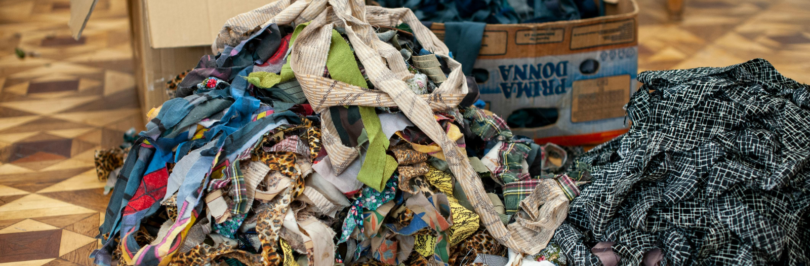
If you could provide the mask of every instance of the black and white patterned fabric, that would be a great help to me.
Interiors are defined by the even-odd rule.
[[[644,85],[625,107],[632,124],[629,132],[584,154],[577,162],[591,166],[592,183],[581,187],[582,194],[571,203],[568,220],[556,231],[553,241],[561,246],[574,265],[600,265],[599,260],[589,250],[597,242],[615,242],[612,249],[621,256],[621,265],[640,265],[646,252],[659,247],[664,253],[663,265],[810,265],[810,258],[810,157],[810,87],[784,77],[766,60],[757,59],[730,67],[644,72],[637,77]]]

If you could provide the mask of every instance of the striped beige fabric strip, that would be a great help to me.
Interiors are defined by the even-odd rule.
[[[338,175],[345,171],[353,161],[359,157],[359,151],[355,148],[344,146],[338,136],[332,120],[330,112],[321,112],[321,118],[322,134],[321,141],[329,156],[335,175]]]
[[[247,196],[246,202],[248,203],[245,212],[246,213],[251,209],[252,205],[258,185],[263,181],[271,169],[265,164],[260,162],[252,161],[245,166],[242,167],[246,168],[242,170],[245,181]]]
[[[423,26],[412,12],[406,8],[388,9],[379,7],[365,6],[364,0],[327,0],[328,5],[319,0],[312,0],[306,8],[297,7],[284,16],[297,13],[296,24],[311,18],[311,24],[302,31],[292,48],[291,65],[310,103],[321,113],[323,129],[323,143],[334,163],[336,157],[349,158],[356,151],[350,151],[337,140],[334,128],[329,128],[332,120],[325,108],[332,106],[350,105],[371,106],[390,106],[385,96],[403,111],[409,119],[442,148],[449,166],[490,234],[508,247],[526,254],[535,254],[545,247],[551,235],[567,212],[567,203],[558,202],[561,191],[556,187],[544,185],[538,187],[521,206],[524,212],[516,223],[504,226],[485,191],[482,182],[454,141],[450,140],[433,117],[433,110],[444,110],[457,106],[456,98],[467,94],[467,85],[458,62],[448,57],[449,50],[430,30]],[[431,51],[442,57],[448,62],[451,72],[432,96],[417,95],[409,89],[403,79],[407,77],[397,65],[400,59],[393,57],[387,44],[378,41],[372,25],[395,26],[401,22],[410,25],[416,37],[427,51]],[[344,29],[371,82],[385,94],[375,93],[320,77],[326,62],[333,25]],[[243,38],[239,30],[250,29],[267,22],[276,22],[290,20],[272,18],[284,3],[275,3],[241,15],[239,19],[228,20],[214,46],[222,49],[226,43],[236,43]],[[257,24],[254,20],[263,20]],[[447,105],[436,105],[441,102]]]
[[[352,105],[363,106],[390,107],[396,107],[397,105],[390,95],[378,90],[369,90],[341,82],[321,77],[309,75],[302,75],[297,78],[303,88],[307,88],[304,92],[314,111],[324,113],[328,107],[335,106],[348,106]],[[461,93],[431,93],[433,94],[419,95],[417,97],[428,103],[432,110],[441,111],[451,109],[459,104],[466,95]]]
[[[248,37],[250,32],[274,17],[290,5],[291,1],[289,0],[279,0],[248,12],[240,14],[228,20],[220,31],[215,41],[212,45],[212,50],[216,52],[224,49],[225,45],[235,46],[242,40]]]

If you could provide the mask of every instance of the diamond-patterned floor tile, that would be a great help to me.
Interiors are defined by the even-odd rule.
[[[60,228],[64,228],[72,225],[75,223],[81,222],[88,218],[93,218],[98,220],[98,214],[92,213],[85,213],[83,214],[79,214],[59,216],[43,217],[31,218],[34,220],[47,224]]]

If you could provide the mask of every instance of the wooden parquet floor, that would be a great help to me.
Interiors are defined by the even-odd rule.
[[[664,0],[639,0],[641,11],[639,15],[639,71],[652,70],[693,68],[708,66],[715,67],[732,65],[756,58],[764,58],[773,64],[780,73],[795,80],[806,84],[810,83],[810,1],[804,0],[684,0],[686,4],[682,21],[670,22]]]
[[[69,18],[69,0],[0,0],[0,265],[92,265],[87,255],[100,244],[95,238],[109,197],[103,194],[104,183],[97,180],[93,167],[93,150],[120,145],[124,131],[134,127],[141,131],[144,125],[134,85],[131,47],[125,0],[100,0],[80,41],[72,40],[66,24]],[[759,57],[770,60],[785,76],[810,84],[810,0],[687,0],[683,21],[670,23],[663,0],[640,0],[639,70],[724,66]],[[23,60],[14,54],[17,47],[29,53]]]
[[[124,0],[100,0],[80,41],[72,40],[67,24],[70,14],[70,0],[1,0],[0,5],[0,265],[93,265],[89,255],[100,244],[95,238],[109,198],[103,194],[104,183],[97,180],[93,160],[94,150],[121,145],[125,131],[133,127],[141,130],[144,124],[138,102],[133,75],[132,54],[126,4]],[[15,54],[15,47],[28,53],[23,60]]]

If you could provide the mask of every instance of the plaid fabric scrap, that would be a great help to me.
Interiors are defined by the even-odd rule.
[[[487,110],[477,108],[473,106],[471,106],[464,111],[463,116],[466,119],[470,119],[470,130],[485,141],[488,141],[498,136],[505,138],[512,138],[512,133],[507,124],[503,119]]]
[[[572,179],[565,174],[556,175],[555,179],[568,199],[572,200],[577,197],[580,193],[578,186]]]
[[[519,210],[520,202],[531,194],[541,181],[540,179],[531,179],[533,180],[511,182],[505,185],[503,189],[505,211],[508,216],[514,214]]]
[[[496,175],[500,175],[505,184],[521,180],[531,179],[529,173],[522,173],[523,169],[522,163],[527,158],[528,154],[531,150],[531,147],[522,143],[510,142],[506,142],[501,145],[499,155],[499,166],[493,171]]]
[[[232,198],[228,202],[229,207],[234,215],[238,215],[243,214],[246,209],[248,204],[245,200],[247,197],[247,191],[245,185],[245,180],[240,168],[240,163],[238,159],[232,163],[225,161],[212,170],[211,178],[208,188],[209,192],[221,189],[225,190],[230,186],[229,192],[226,194]]]
[[[239,161],[235,161],[231,166],[224,169],[223,172],[225,179],[231,180],[231,188],[229,193],[232,198],[232,202],[233,206],[230,206],[233,214],[236,215],[240,215],[244,213],[247,208],[247,204],[250,204],[246,201],[247,197],[247,193],[245,180],[241,170]]]

